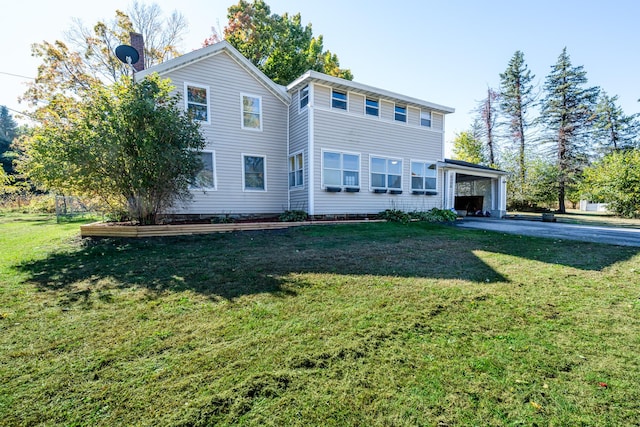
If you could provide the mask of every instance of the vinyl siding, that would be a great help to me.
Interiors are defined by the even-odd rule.
[[[389,208],[398,208],[406,211],[417,210],[425,210],[442,206],[442,172],[438,171],[437,196],[415,195],[411,193],[410,182],[410,160],[433,162],[442,160],[443,134],[428,128],[374,119],[361,115],[339,112],[321,108],[317,102],[314,111],[314,159],[316,168],[313,180],[315,191],[315,214],[376,213]],[[326,192],[322,187],[322,150],[360,154],[360,191],[356,193],[339,192],[335,193]],[[370,189],[370,155],[392,158],[401,158],[403,163],[402,186],[403,193],[398,195],[372,193]],[[382,101],[383,111],[389,107],[389,103]]]
[[[282,212],[288,205],[287,107],[260,82],[249,74],[227,53],[223,52],[216,55],[162,75],[170,78],[183,97],[184,82],[209,86],[210,124],[202,124],[201,131],[206,140],[205,150],[215,151],[215,173],[217,180],[215,191],[192,190],[193,201],[178,209],[178,213],[203,214],[254,214]],[[243,192],[243,154],[266,156],[266,192]],[[262,97],[262,131],[246,130],[241,129],[241,93]]]
[[[439,113],[432,112],[432,127],[434,130],[438,130],[442,131],[444,127],[444,115]]]
[[[299,111],[299,95],[297,92],[293,94],[291,104],[289,107],[290,120],[289,121],[289,155],[299,152],[303,152],[304,164],[304,171],[303,175],[304,185],[302,188],[298,188],[290,189],[290,200],[289,209],[296,210],[303,210],[308,211],[308,184],[309,180],[308,171],[308,154],[309,132],[308,126],[309,108],[307,107]]]
[[[380,104],[381,112],[381,117],[383,120],[390,121],[395,121],[395,104],[392,102],[381,100]]]
[[[360,115],[364,114],[364,109],[365,97],[362,95],[353,92],[349,94],[349,100],[348,111],[355,114],[360,114]]]
[[[331,108],[331,103],[332,89],[329,87],[316,84],[313,85],[314,97],[314,106],[321,108]]]

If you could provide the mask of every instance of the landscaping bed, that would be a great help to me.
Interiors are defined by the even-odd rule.
[[[386,220],[365,220],[333,220],[311,221],[284,222],[275,220],[269,221],[264,220],[259,221],[224,223],[215,224],[194,222],[190,223],[183,222],[175,224],[151,225],[142,226],[133,224],[98,222],[80,226],[81,237],[103,237],[132,238],[155,237],[189,235],[239,231],[264,230],[271,230],[313,225],[323,225],[368,222],[382,222]]]

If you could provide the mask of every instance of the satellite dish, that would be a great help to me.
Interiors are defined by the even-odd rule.
[[[123,63],[131,65],[137,63],[140,57],[138,51],[134,47],[127,45],[121,45],[115,48],[115,53],[118,59]]]

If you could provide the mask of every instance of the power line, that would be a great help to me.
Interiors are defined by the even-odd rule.
[[[29,118],[30,119],[34,120],[38,120],[33,114],[28,112],[16,110],[12,108],[5,106],[4,106],[6,109],[13,112]]]
[[[31,80],[35,80],[35,78],[21,75],[7,72],[0,71],[0,74],[8,75],[10,76],[27,79]]]

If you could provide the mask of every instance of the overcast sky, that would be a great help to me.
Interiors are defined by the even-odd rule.
[[[312,22],[315,35],[323,34],[325,48],[337,54],[343,68],[350,68],[356,81],[455,108],[457,112],[446,117],[446,142],[450,142],[456,133],[467,129],[472,120],[470,112],[485,95],[488,86],[498,87],[499,78],[516,50],[522,50],[539,87],[566,45],[573,64],[584,66],[590,84],[601,87],[611,95],[619,95],[621,105],[628,115],[640,111],[640,1],[542,0],[527,2],[515,0],[438,0],[377,1],[373,0],[269,0],[272,13],[301,13],[303,23]],[[18,104],[17,99],[25,90],[25,77],[35,77],[38,63],[30,54],[30,45],[35,42],[60,40],[75,16],[91,26],[98,20],[112,18],[116,9],[128,10],[132,2],[125,0],[112,0],[103,2],[67,0],[23,0],[4,4],[0,16],[0,36],[3,58],[0,62],[0,104],[15,110],[24,110],[28,105]],[[206,0],[182,1],[158,0],[165,14],[177,9],[188,19],[190,29],[181,46],[185,53],[198,48],[214,26],[225,27],[227,9],[234,1]]]

